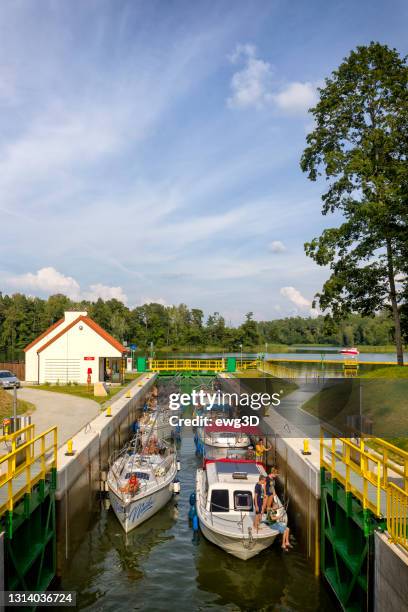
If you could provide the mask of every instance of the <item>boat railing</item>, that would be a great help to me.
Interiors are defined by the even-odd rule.
[[[230,508],[228,508],[212,502],[210,506],[210,510],[207,510],[206,505],[206,499],[204,504],[201,490],[199,487],[198,492],[198,502],[205,514],[210,516],[211,521],[211,525],[214,526],[214,520],[212,508],[214,505],[222,511],[230,512]],[[217,513],[216,520],[222,520],[231,525],[231,523],[236,525],[241,528],[243,536],[245,535],[244,530],[244,520],[245,516],[249,516],[249,511],[244,513],[241,509],[240,512],[240,517],[238,521],[232,520],[229,518],[225,518]]]

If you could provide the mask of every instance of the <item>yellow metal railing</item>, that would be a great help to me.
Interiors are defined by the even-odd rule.
[[[393,542],[402,546],[408,550],[408,493],[402,490],[393,483],[389,483],[387,494],[387,529]]]
[[[11,511],[17,501],[27,493],[30,493],[34,485],[45,478],[46,474],[53,468],[57,468],[57,427],[52,427],[17,447],[6,455],[0,458],[0,516],[7,510]]]
[[[237,370],[241,371],[248,370],[253,370],[258,369],[259,366],[261,362],[262,363],[260,360],[244,360],[238,359],[237,358],[236,363]]]
[[[0,456],[3,452],[3,449],[5,449],[7,454],[12,451],[13,451],[20,445],[30,440],[34,437],[35,424],[30,424],[14,432],[5,434],[0,437]]]
[[[338,437],[334,432],[325,427],[321,427],[320,448],[320,465],[330,472],[331,476],[343,484],[345,490],[350,492],[361,501],[363,508],[370,509],[377,517],[387,517],[387,529],[393,541],[408,549],[408,453],[383,439],[372,437],[361,437],[355,442],[347,438]]]
[[[214,371],[218,372],[225,371],[226,368],[225,359],[149,359],[149,369],[152,371]]]
[[[401,480],[402,487],[408,494],[408,452],[403,450],[388,442],[379,438],[365,438],[365,445],[373,455],[377,455],[379,457],[383,467],[383,473],[382,486],[387,488],[389,475],[390,473],[395,481],[396,477]]]
[[[280,365],[281,364],[274,364],[270,362],[263,362],[260,367],[263,371],[272,375],[279,378],[288,379],[299,378],[299,371],[295,369]]]
[[[369,509],[380,517],[383,513],[382,500],[381,495],[382,483],[381,479],[382,471],[381,461],[378,457],[365,450],[364,445],[358,445],[345,438],[337,437],[329,430],[322,426],[320,442],[320,465],[328,470],[332,477],[342,483],[346,491],[352,493],[362,502],[363,508]]]

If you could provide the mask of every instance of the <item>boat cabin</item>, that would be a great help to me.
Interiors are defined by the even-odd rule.
[[[259,480],[260,474],[267,476],[262,464],[251,461],[241,460],[237,461],[225,459],[206,463],[207,487],[207,499],[206,510],[213,513],[231,513],[252,512],[254,508],[254,504],[253,499],[255,486]]]

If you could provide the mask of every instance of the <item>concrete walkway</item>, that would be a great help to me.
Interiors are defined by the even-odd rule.
[[[31,416],[31,422],[35,424],[35,432],[38,434],[52,426],[58,425],[58,445],[60,446],[74,435],[90,421],[98,415],[100,411],[100,407],[98,403],[92,400],[66,394],[28,388],[21,388],[18,392],[18,397],[23,400],[28,401],[35,405],[36,409]]]

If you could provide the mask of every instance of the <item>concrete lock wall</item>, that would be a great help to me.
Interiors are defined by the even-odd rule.
[[[374,537],[375,547],[374,593],[374,611],[377,612],[400,612],[408,610],[408,557],[398,546],[389,542],[385,534],[376,532]]]
[[[86,533],[98,508],[98,495],[100,491],[101,473],[107,471],[109,458],[114,451],[120,449],[130,437],[132,423],[141,413],[146,396],[154,384],[157,374],[146,374],[137,380],[130,388],[131,397],[127,398],[123,395],[111,403],[112,416],[108,418],[104,412],[94,419],[73,438],[74,456],[66,456],[66,446],[59,449],[56,499],[57,521],[57,574],[61,574]]]

